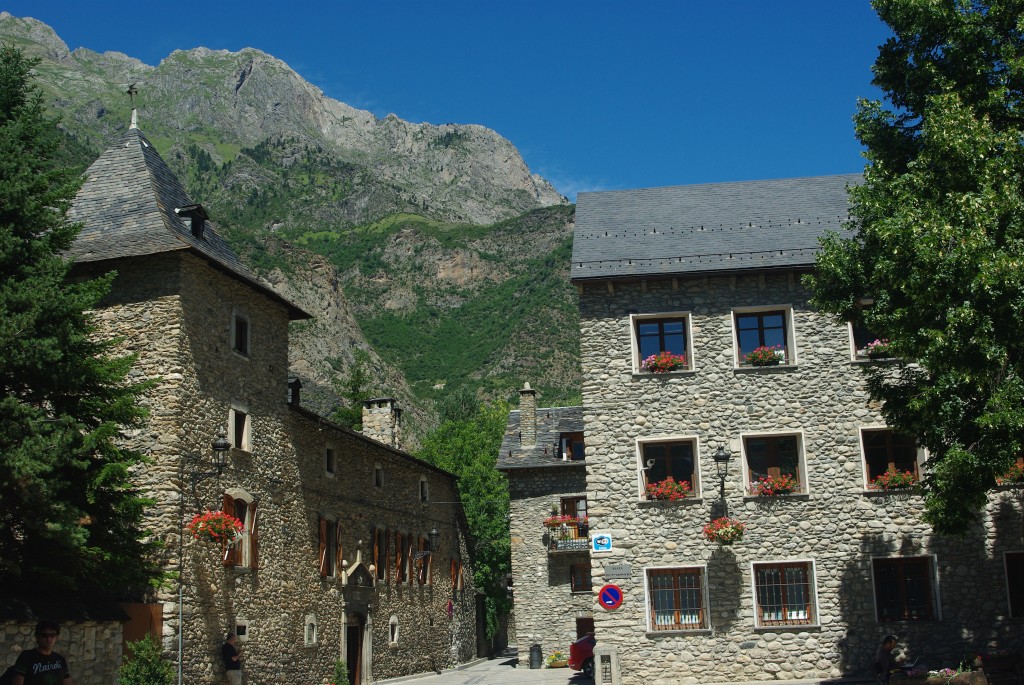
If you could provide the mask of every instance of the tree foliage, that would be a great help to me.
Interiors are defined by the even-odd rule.
[[[60,255],[70,247],[79,229],[65,217],[81,180],[78,174],[57,162],[63,138],[54,119],[45,116],[41,94],[31,79],[33,62],[16,49],[0,46],[0,584],[9,589],[95,588],[120,591],[149,579],[140,527],[144,503],[130,485],[129,468],[140,462],[140,454],[120,448],[116,441],[122,428],[137,425],[144,414],[135,401],[143,387],[125,382],[132,359],[112,357],[111,343],[97,341],[92,317],[88,312],[109,288],[110,278],[77,283],[68,281],[70,264]]]
[[[509,495],[505,476],[496,469],[496,462],[509,411],[507,404],[499,403],[477,408],[460,419],[445,420],[426,437],[417,456],[456,475],[460,497],[471,537],[471,552],[474,568],[474,580],[477,588],[484,592],[487,612],[487,635],[492,638],[498,629],[498,616],[508,613],[511,607],[507,587],[507,576],[511,568],[508,518],[509,508]]]
[[[816,274],[808,279],[817,306],[842,321],[851,320],[890,342],[890,350],[902,363],[869,367],[868,387],[891,427],[915,436],[931,455],[925,481],[926,518],[938,533],[965,533],[985,503],[997,477],[1005,473],[1024,446],[1024,222],[1024,0],[875,0],[873,5],[895,35],[882,46],[874,68],[874,83],[884,92],[886,102],[862,101],[855,119],[856,134],[867,149],[864,182],[850,191],[856,236],[848,241],[833,235],[825,239]]]
[[[164,659],[159,641],[151,635],[147,635],[141,640],[128,643],[130,656],[121,666],[119,670],[119,685],[174,685],[176,677],[175,667],[172,663]]]

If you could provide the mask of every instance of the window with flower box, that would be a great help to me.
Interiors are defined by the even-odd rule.
[[[703,567],[691,567],[687,568],[662,568],[648,569],[646,573],[649,631],[682,630],[696,630],[709,628],[705,575],[707,570]]]
[[[756,603],[756,618],[758,627],[811,625],[816,623],[814,576],[813,563],[806,561],[758,563],[753,564],[753,573]]]
[[[877,558],[872,560],[873,581],[878,622],[909,620],[931,620],[937,617],[935,591],[934,560],[931,556],[917,557]]]
[[[637,441],[640,463],[641,497],[647,499],[677,499],[673,494],[681,495],[677,498],[696,496],[699,491],[698,473],[699,469],[696,462],[697,446],[697,439],[684,437]],[[673,484],[687,484],[686,486],[676,485],[669,487],[666,481],[671,478]]]
[[[1004,561],[1009,609],[1009,613],[1012,618],[1024,618],[1024,552],[1005,552]]]
[[[572,593],[589,592],[593,590],[592,579],[592,569],[590,563],[570,564],[570,587]]]
[[[736,346],[736,362],[738,367],[749,367],[796,363],[795,349],[792,343],[792,324],[791,309],[787,307],[763,308],[734,310],[733,318]],[[759,361],[751,361],[748,357],[753,354],[759,355]]]
[[[224,566],[258,568],[259,564],[258,550],[259,546],[257,501],[248,494],[239,490],[232,490],[223,494],[222,505],[222,511],[238,519],[243,523],[243,530],[236,540],[226,544],[222,560]]]
[[[921,453],[913,436],[899,433],[888,428],[865,428],[860,431],[866,483],[867,489],[893,489],[897,487],[904,487],[917,481],[920,477],[919,464]]]
[[[589,548],[589,523],[587,509],[587,500],[585,496],[561,497],[559,508],[560,514],[547,519],[545,523],[549,530],[550,542],[549,549],[562,551],[585,550]]]
[[[633,353],[633,373],[684,371],[693,369],[692,356],[689,344],[690,336],[690,316],[686,313],[665,313],[661,314],[643,315],[635,314],[630,316]],[[656,367],[645,368],[644,361],[667,352],[663,357],[663,361]]]
[[[742,442],[748,494],[755,496],[766,496],[805,493],[807,489],[803,462],[802,435],[798,434],[744,435]]]

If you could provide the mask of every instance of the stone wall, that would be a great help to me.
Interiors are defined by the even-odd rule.
[[[570,583],[570,565],[589,563],[588,551],[549,551],[549,535],[542,523],[562,497],[587,495],[586,473],[581,462],[579,468],[565,467],[509,470],[508,475],[510,494],[510,526],[515,605],[515,633],[520,663],[527,665],[530,645],[540,644],[545,656],[557,650],[568,653],[569,644],[576,639],[576,618],[592,616],[594,601],[592,593],[572,593]]]
[[[78,685],[109,685],[115,681],[121,663],[122,639],[122,629],[120,621],[62,623],[61,632],[54,649],[67,659],[73,680]],[[0,658],[0,674],[13,664],[22,650],[31,649],[36,646],[34,631],[36,622],[21,622],[5,621],[0,624],[0,643],[4,646]]]
[[[967,646],[1022,648],[1021,620],[1008,618],[1003,552],[1021,550],[1023,505],[1007,491],[994,494],[982,521],[962,540],[938,538],[920,520],[922,501],[917,494],[888,495],[866,490],[858,429],[885,425],[877,405],[869,402],[860,362],[852,361],[848,329],[813,311],[797,274],[774,273],[643,282],[584,286],[580,296],[590,532],[612,534],[614,551],[593,554],[595,588],[601,586],[605,564],[630,564],[630,578],[614,581],[625,591],[622,607],[614,611],[595,608],[597,641],[617,646],[624,683],[668,684],[772,679],[819,678],[865,674],[879,640],[887,632],[899,634],[902,647],[932,667],[954,664]],[[884,623],[877,621],[872,583],[872,557],[934,555],[939,619]],[[807,493],[771,499],[748,496],[743,479],[741,433],[796,432],[802,438]],[[798,560],[812,564],[816,614],[809,625],[756,627],[752,563]],[[709,626],[701,631],[650,631],[649,605],[645,590],[646,568],[696,567],[704,570]],[[758,369],[734,368],[732,307],[792,306],[796,364]],[[684,312],[691,316],[693,371],[663,375],[633,374],[629,315]],[[696,437],[699,468],[695,496],[678,504],[642,500],[637,440],[669,437]],[[712,454],[722,444],[734,456],[724,485],[729,513],[749,525],[744,539],[728,548],[704,541],[700,530],[720,505]]]

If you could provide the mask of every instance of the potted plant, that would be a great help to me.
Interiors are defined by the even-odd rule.
[[[778,476],[763,476],[759,478],[750,485],[750,493],[755,496],[768,497],[789,494],[799,489],[799,483],[795,477],[789,474],[782,474]]]
[[[642,361],[640,367],[642,371],[653,373],[665,373],[678,370],[686,369],[687,365],[686,354],[677,354],[667,351],[663,351],[655,355],[650,355]]]
[[[563,668],[567,666],[568,662],[568,657],[560,651],[556,650],[546,658],[545,662],[548,668]]]
[[[785,358],[785,351],[782,345],[776,345],[774,346],[761,346],[746,354],[744,358],[747,365],[754,366],[770,366],[779,365]]]
[[[692,487],[689,481],[684,480],[680,481],[676,481],[671,475],[663,480],[655,483],[650,483],[646,486],[645,491],[647,498],[651,500],[663,500],[674,501],[683,499],[690,495]]]
[[[196,514],[188,525],[188,530],[196,540],[221,543],[230,542],[238,538],[244,529],[242,522],[237,518],[222,511],[207,511],[200,514]]]
[[[862,351],[863,355],[871,359],[877,359],[890,357],[889,341],[886,339],[877,339],[868,343]]]
[[[728,545],[734,542],[742,539],[746,526],[741,521],[727,517],[720,517],[703,526],[703,537],[709,541],[724,545]]]
[[[876,477],[871,483],[870,488],[880,490],[892,490],[905,489],[910,487],[917,483],[917,477],[912,471],[898,471],[894,469],[890,469]]]

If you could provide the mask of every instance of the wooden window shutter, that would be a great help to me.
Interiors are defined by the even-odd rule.
[[[382,577],[387,581],[389,577],[388,575],[388,571],[390,563],[390,558],[388,553],[389,537],[388,533],[386,529],[381,529],[382,550],[381,548],[382,562],[384,566],[383,572],[384,574]]]
[[[327,548],[327,520],[318,516],[319,548],[319,572],[321,577],[327,577],[327,558],[326,554]]]
[[[425,583],[429,585],[432,584],[432,568],[433,552],[426,556],[424,562],[426,564]]]
[[[344,559],[342,541],[342,524],[340,521],[335,524],[335,544],[336,548],[335,561],[335,575],[340,577],[342,569],[342,563]]]
[[[372,529],[373,551],[373,555],[372,557],[375,568],[375,574],[378,579],[382,577],[382,567],[380,531],[375,525]]]
[[[396,531],[395,538],[395,559],[396,581],[400,583],[405,581],[404,566],[404,552],[403,535]]]
[[[253,501],[250,505],[251,524],[249,530],[249,553],[250,551],[249,564],[250,568],[255,569],[259,568],[259,561],[258,550],[259,546],[258,527],[258,521],[257,502]]]
[[[239,564],[241,555],[240,550],[237,544],[229,543],[225,543],[223,558],[223,566],[235,566]],[[235,516],[235,499],[226,493],[223,495],[222,510],[227,515]]]
[[[456,559],[452,558],[450,561],[450,573],[452,588],[453,593],[457,590],[457,564]]]
[[[409,574],[408,580],[411,585],[417,579],[412,576],[417,572],[413,562],[416,543],[414,536],[410,534],[407,541],[407,550],[405,559],[409,568]]]

